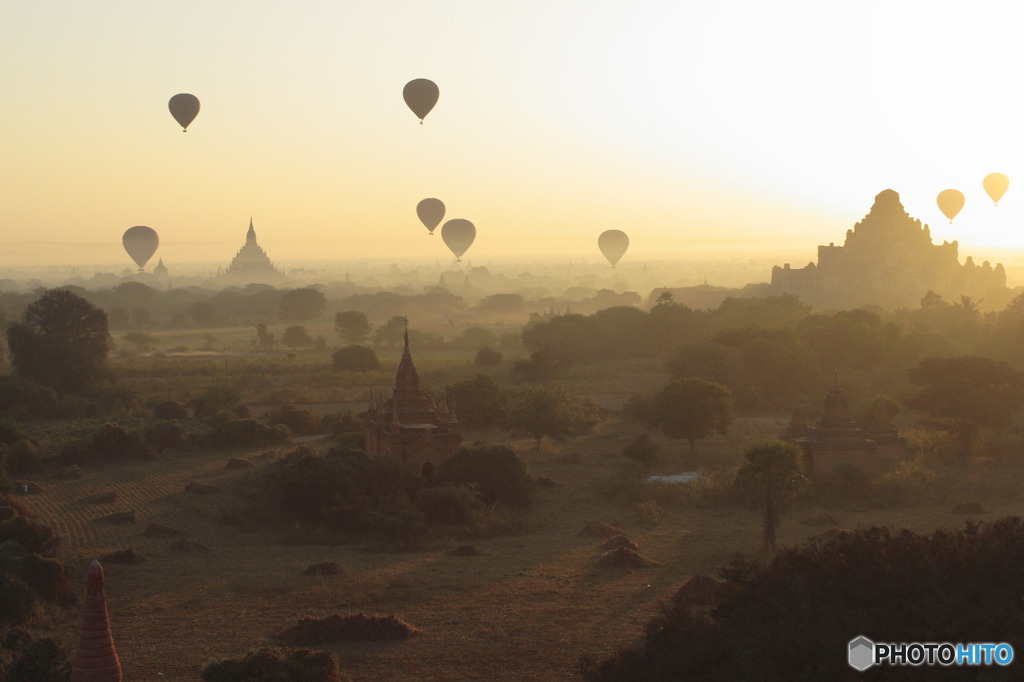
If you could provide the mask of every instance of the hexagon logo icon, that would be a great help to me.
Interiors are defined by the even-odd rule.
[[[862,672],[873,665],[874,651],[874,643],[870,640],[863,636],[860,636],[850,641],[848,647],[848,662],[851,667]]]

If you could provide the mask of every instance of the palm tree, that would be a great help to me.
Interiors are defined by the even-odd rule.
[[[800,449],[794,444],[778,440],[768,440],[755,443],[744,452],[744,460],[736,474],[735,486],[749,497],[751,505],[762,512],[765,551],[769,553],[775,549],[777,528],[780,524],[780,515],[786,504],[810,483],[804,475]]]

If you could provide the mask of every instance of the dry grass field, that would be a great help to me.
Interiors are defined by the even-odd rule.
[[[522,530],[512,535],[470,540],[483,553],[478,556],[449,556],[458,539],[441,539],[428,551],[396,553],[367,552],[356,545],[296,546],[281,543],[282,531],[244,532],[222,522],[222,512],[234,502],[229,488],[248,471],[225,468],[229,456],[245,455],[261,467],[275,458],[276,451],[180,453],[145,462],[90,468],[83,480],[43,481],[45,493],[24,498],[33,511],[62,535],[61,558],[72,563],[83,578],[90,559],[131,546],[148,560],[138,565],[105,565],[112,629],[127,681],[198,680],[203,666],[216,658],[239,657],[252,647],[273,644],[273,636],[302,617],[363,612],[400,616],[423,633],[398,642],[327,644],[354,680],[561,680],[573,678],[580,654],[604,655],[636,638],[659,604],[690,575],[712,572],[736,553],[753,554],[759,551],[759,519],[747,509],[663,505],[656,523],[638,517],[635,507],[608,502],[600,495],[601,482],[614,475],[622,449],[636,433],[633,426],[609,422],[587,437],[535,451],[527,440],[511,442],[534,476],[551,478],[559,486],[538,491],[534,506],[516,520]],[[962,526],[965,517],[951,513],[948,506],[880,510],[833,510],[840,527],[891,525],[920,530]],[[578,533],[587,521],[601,521],[621,528],[657,566],[633,569],[596,567],[602,539]],[[728,466],[747,441],[779,432],[779,423],[762,419],[738,421],[732,436],[701,444]],[[210,549],[209,554],[186,554],[168,548],[175,538],[146,536],[150,522],[176,527]],[[40,632],[75,646],[80,613],[78,608],[52,615]],[[787,517],[781,529],[780,544],[795,543],[822,530]],[[680,444],[663,442],[661,474],[685,465]],[[302,572],[309,564],[330,561],[344,566],[337,577],[306,577]],[[137,523],[124,525],[97,523],[96,518],[127,509],[137,513]],[[991,518],[1024,511],[1020,502],[988,503]],[[220,486],[225,492],[203,496],[184,489],[192,481]],[[116,490],[118,498],[111,504],[86,504],[83,497]],[[504,443],[504,433],[468,433],[467,442],[479,438]]]

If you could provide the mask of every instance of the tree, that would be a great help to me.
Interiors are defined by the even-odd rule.
[[[926,358],[908,370],[910,381],[920,388],[908,399],[908,405],[926,412],[934,418],[935,424],[959,435],[966,455],[973,455],[980,430],[987,428],[997,431],[1004,429],[1011,423],[1012,417],[1024,407],[1024,374],[1004,362],[977,356],[943,357]]]
[[[502,353],[486,346],[479,349],[474,360],[474,364],[478,366],[495,366],[501,364],[503,357]]]
[[[380,369],[379,359],[372,349],[357,345],[350,345],[335,352],[332,357],[334,368],[340,370],[366,372]]]
[[[51,289],[25,309],[21,321],[10,325],[7,331],[8,343],[15,372],[24,377],[62,391],[78,392],[110,377],[107,363],[109,331],[107,313],[67,289]]]
[[[731,394],[726,387],[700,379],[691,377],[672,381],[661,389],[646,403],[648,407],[647,422],[649,426],[661,429],[664,434],[670,438],[687,440],[692,453],[696,448],[696,441],[716,433],[725,434],[733,419]],[[644,403],[637,403],[641,408]]]
[[[480,374],[475,379],[461,381],[446,387],[444,396],[453,401],[456,408],[456,415],[462,427],[470,430],[489,428],[502,419],[505,413],[504,400],[500,389],[488,375]]]
[[[617,682],[621,680],[753,680],[790,681],[853,680],[861,677],[847,664],[847,644],[859,634],[880,641],[897,642],[910,631],[919,642],[1019,642],[1024,635],[1021,601],[1008,601],[1007,595],[1020,595],[1020,568],[1024,558],[1024,519],[1013,517],[982,524],[971,522],[959,530],[939,529],[927,535],[876,527],[819,536],[797,547],[783,549],[769,562],[735,558],[721,572],[726,581],[718,589],[709,618],[696,613],[685,584],[645,626],[642,642],[621,650],[599,663],[589,660],[581,666],[589,682]],[[994,666],[961,666],[947,675],[923,675],[924,666],[892,667],[864,672],[862,679],[911,680],[929,679],[992,680],[1015,676]]]
[[[336,312],[334,320],[335,329],[344,340],[350,344],[361,344],[369,335],[372,327],[365,313],[355,310]]]
[[[383,325],[377,328],[373,335],[373,345],[378,346],[385,345],[396,346],[402,343],[403,336],[407,328],[407,322],[405,317],[396,315],[392,317]]]
[[[579,412],[566,392],[561,387],[529,386],[515,392],[509,399],[506,416],[506,421],[513,435],[528,435],[534,438],[538,452],[544,436],[559,441],[576,433],[581,421]]]
[[[780,514],[791,499],[809,484],[803,473],[802,452],[795,444],[777,440],[754,443],[744,453],[744,459],[736,474],[735,485],[748,499],[752,507],[759,509],[762,515],[764,548],[767,553],[773,551],[776,545],[776,532],[780,523]]]
[[[286,328],[282,336],[281,343],[285,346],[292,348],[308,347],[313,345],[313,340],[305,328],[299,325],[293,325]]]
[[[490,446],[478,445],[471,448],[460,448],[439,466],[434,481],[439,484],[467,484],[475,486],[487,504],[502,503],[514,507],[523,507],[529,503],[533,485],[525,466],[512,449],[507,446]]]
[[[473,326],[465,328],[452,343],[455,347],[469,349],[495,345],[497,341],[497,336],[490,330],[486,328],[478,326]]]
[[[326,296],[323,292],[313,287],[305,287],[286,291],[282,294],[280,304],[280,317],[285,320],[306,321],[319,317],[323,312],[327,304]]]
[[[271,351],[276,347],[277,343],[276,335],[268,330],[268,326],[264,323],[260,323],[255,326],[256,332],[256,336],[255,343],[258,350],[267,352]]]

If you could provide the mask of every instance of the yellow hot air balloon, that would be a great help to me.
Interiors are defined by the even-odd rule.
[[[937,204],[944,215],[948,218],[951,224],[956,215],[960,212],[965,202],[965,198],[962,192],[954,189],[947,189],[940,192],[937,197]]]
[[[447,221],[442,227],[441,235],[444,242],[456,257],[457,261],[461,262],[461,257],[465,253],[475,240],[476,233],[476,229],[472,222],[462,219],[455,219]]]
[[[123,235],[122,242],[127,253],[138,266],[141,273],[147,261],[151,258],[158,248],[159,240],[157,232],[150,227],[141,225],[128,228]]]
[[[188,125],[195,119],[199,112],[200,108],[200,102],[195,96],[187,93],[180,93],[175,95],[169,100],[168,107],[173,117],[183,128],[183,132],[187,132]]]
[[[435,198],[427,198],[419,202],[416,208],[417,215],[432,236],[434,230],[444,217],[445,209],[444,203]]]
[[[598,241],[598,245],[602,253],[611,264],[614,267],[628,249],[629,243],[629,238],[625,233],[619,230],[608,230],[600,234]]]
[[[983,186],[987,194],[993,201],[996,206],[1008,188],[1009,184],[1009,179],[1005,174],[999,173],[993,173],[986,176],[983,180]]]
[[[437,85],[428,79],[416,79],[407,83],[403,90],[403,97],[407,105],[420,120],[421,124],[426,115],[432,110],[439,98],[439,89]]]

